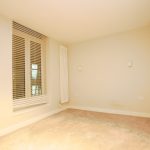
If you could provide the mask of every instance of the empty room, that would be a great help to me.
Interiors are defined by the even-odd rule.
[[[0,0],[0,104],[0,150],[150,150],[150,0]]]

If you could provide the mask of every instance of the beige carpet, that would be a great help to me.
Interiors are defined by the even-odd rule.
[[[62,112],[47,118],[43,120],[24,128],[17,131],[4,137],[0,138],[0,150],[150,150],[150,119],[117,115],[113,115],[109,114],[92,112],[77,110],[69,109]]]

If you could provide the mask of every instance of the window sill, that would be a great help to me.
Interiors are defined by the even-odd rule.
[[[40,95],[42,96],[37,96],[26,98],[20,99],[16,99],[18,100],[13,101],[13,115],[18,115],[30,112],[36,110],[43,108],[45,108],[43,107],[50,105],[47,103],[47,99],[46,95]]]

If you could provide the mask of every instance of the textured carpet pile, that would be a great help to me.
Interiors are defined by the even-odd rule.
[[[72,109],[69,109],[49,117],[45,119],[26,127],[18,130],[10,134],[0,138],[0,150],[150,150],[150,119],[146,118],[134,117],[125,116],[121,115],[115,115],[103,113],[99,113]]]

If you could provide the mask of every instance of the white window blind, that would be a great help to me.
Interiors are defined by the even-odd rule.
[[[12,39],[13,47],[13,98],[13,102],[14,110],[15,110],[40,104],[46,103],[45,88],[45,61],[45,51],[44,47],[46,47],[45,44],[45,36],[31,29],[21,25],[15,22],[13,22],[13,41]]]

